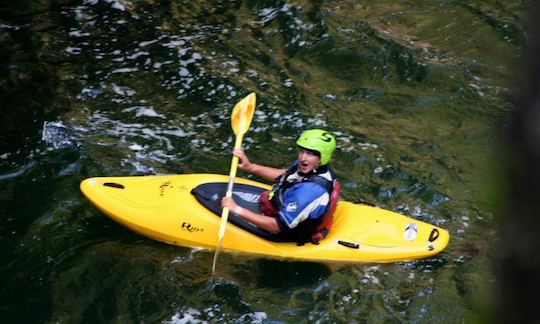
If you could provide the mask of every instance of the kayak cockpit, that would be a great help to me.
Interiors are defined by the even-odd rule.
[[[191,192],[199,203],[217,216],[221,216],[222,211],[221,202],[226,193],[227,187],[227,183],[217,182],[211,182],[202,184],[194,188]],[[236,203],[240,206],[256,213],[260,213],[258,203],[260,195],[267,189],[255,186],[243,184],[235,184],[233,190],[232,195]],[[295,242],[295,240],[279,233],[273,234],[259,228],[253,224],[246,221],[234,213],[230,213],[228,219],[229,222],[261,238],[274,242]]]

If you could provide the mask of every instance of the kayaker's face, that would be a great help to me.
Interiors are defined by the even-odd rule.
[[[320,164],[320,158],[316,152],[309,150],[300,148],[299,151],[298,155],[299,167],[300,172],[304,173],[308,173],[319,166]]]

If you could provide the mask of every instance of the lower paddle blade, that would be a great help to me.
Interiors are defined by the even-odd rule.
[[[216,248],[214,254],[213,264],[212,269],[212,278],[214,278],[215,270],[218,257],[225,234],[225,230],[228,218],[229,212],[229,210],[226,206],[222,211],[219,230],[218,233],[218,239],[216,244]],[[232,195],[232,189],[227,191],[226,196],[231,197]]]
[[[215,271],[218,257],[220,250],[221,245],[222,243],[223,237],[219,238],[217,243],[215,252],[214,253],[212,269],[212,280],[214,280]]]

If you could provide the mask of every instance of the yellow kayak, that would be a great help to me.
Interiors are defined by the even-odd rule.
[[[326,237],[317,244],[307,243],[300,246],[294,242],[285,242],[276,235],[269,234],[244,221],[234,214],[230,215],[221,250],[255,254],[272,257],[319,261],[358,262],[391,262],[426,258],[440,253],[449,243],[449,233],[442,228],[383,209],[344,201],[339,201],[334,216],[334,224]],[[226,190],[227,176],[214,174],[187,174],[183,175],[88,178],[81,183],[81,191],[99,210],[120,224],[149,238],[171,244],[212,249],[216,246],[220,221],[220,201]],[[269,189],[268,185],[237,177],[233,193],[234,201],[247,208],[255,208],[259,192]]]

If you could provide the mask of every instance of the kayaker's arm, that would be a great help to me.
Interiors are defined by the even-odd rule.
[[[252,163],[251,166],[251,171],[247,171],[249,172],[272,182],[276,180],[276,179],[287,171],[287,169],[278,169],[262,165]]]
[[[241,170],[254,174],[270,181],[273,181],[287,171],[287,169],[279,169],[257,164],[251,162],[245,153],[242,149],[235,149],[232,153],[240,159],[240,164],[238,165]]]
[[[251,211],[236,204],[232,197],[224,197],[222,201],[222,207],[227,207],[232,213],[236,214],[245,220],[270,233],[275,234],[279,233],[280,229],[278,225],[277,220],[273,217],[255,213]]]

